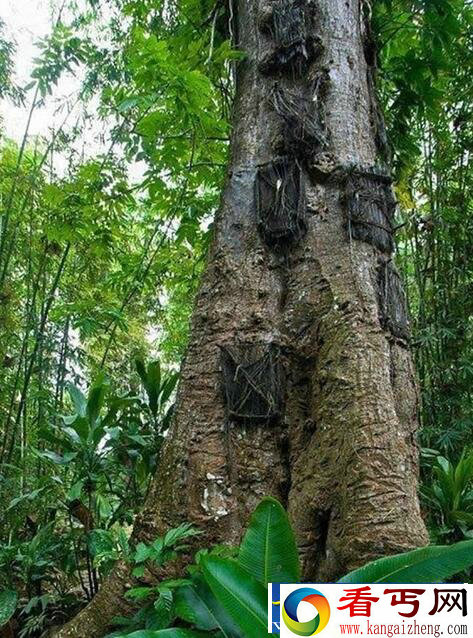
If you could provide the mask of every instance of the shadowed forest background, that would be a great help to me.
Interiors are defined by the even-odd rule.
[[[21,53],[0,8],[0,99],[29,111],[28,124],[19,142],[9,139],[0,127],[0,637],[37,638],[50,628],[62,625],[92,598],[118,558],[134,560],[138,566],[148,560],[164,561],[162,547],[129,545],[132,524],[145,499],[173,413],[180,364],[188,344],[190,316],[209,248],[227,166],[236,65],[244,63],[244,54],[236,48],[232,3],[209,0],[67,0],[52,7],[50,35],[40,41],[30,84],[23,86],[15,78],[15,64]],[[362,10],[373,19],[368,52],[376,63],[378,92],[387,126],[378,130],[392,165],[396,197],[396,261],[404,280],[411,324],[411,342],[421,393],[421,505],[432,543],[444,545],[473,538],[473,207],[471,157],[473,150],[472,93],[473,9],[469,0],[363,0]],[[174,613],[171,586],[160,591],[153,629],[168,626]],[[46,104],[55,111],[48,136],[32,136],[29,128]],[[56,90],[64,77],[74,77],[79,90],[59,99]],[[186,526],[169,543],[170,549],[194,532]],[[143,617],[128,628],[148,628]],[[146,599],[150,592],[136,591],[135,600]]]

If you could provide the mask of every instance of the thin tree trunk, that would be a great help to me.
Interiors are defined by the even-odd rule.
[[[204,545],[220,542],[238,543],[251,511],[265,494],[273,494],[288,506],[301,548],[305,579],[331,579],[379,555],[406,550],[428,542],[416,494],[418,466],[416,442],[418,400],[411,358],[403,331],[390,313],[399,312],[392,286],[380,291],[382,276],[393,278],[390,249],[374,239],[376,233],[347,225],[347,203],[343,197],[351,177],[376,171],[376,108],[363,40],[365,30],[359,0],[321,0],[305,3],[312,24],[306,46],[320,38],[323,50],[303,74],[295,67],[281,74],[270,56],[276,47],[272,35],[262,33],[261,24],[283,3],[260,0],[238,0],[237,5],[239,45],[249,55],[239,68],[231,161],[208,264],[193,314],[191,343],[183,366],[174,423],[164,447],[160,464],[144,508],[135,525],[133,540],[149,540],[184,521],[192,521],[205,531]],[[264,351],[266,346],[282,363],[285,374],[285,415],[265,421],[229,419],[222,391],[222,352]],[[282,252],[268,246],[268,228],[258,231],[255,185],[282,154],[287,169],[302,173],[299,202],[306,201],[299,230],[307,225],[307,236],[298,238]],[[60,638],[97,637],[104,634],[110,619],[123,609],[123,593],[132,581],[128,569],[121,563],[90,605],[57,634]],[[315,145],[307,151],[286,145],[294,129],[283,132],[282,121],[270,99],[276,80],[283,96],[296,95],[300,106],[305,95],[316,119],[323,111],[329,142],[324,152]],[[389,197],[384,178],[369,177],[372,190]],[[286,187],[285,177],[272,183],[273,192]],[[262,358],[260,364],[268,374],[277,372]],[[377,225],[368,219],[364,226]]]

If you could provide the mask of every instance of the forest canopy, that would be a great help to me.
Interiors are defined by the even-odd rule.
[[[186,526],[163,547],[134,544],[129,535],[147,496],[173,418],[181,364],[189,344],[191,315],[212,242],[229,160],[238,70],[247,64],[247,53],[240,46],[233,0],[66,0],[51,3],[49,33],[36,40],[31,78],[18,77],[17,33],[0,7],[0,135],[0,557],[0,596],[14,597],[14,615],[7,617],[12,634],[2,634],[2,605],[0,601],[0,636],[35,637],[63,624],[93,598],[119,559],[133,557],[136,570],[148,559],[163,564],[175,548],[198,533]],[[473,252],[472,97],[473,9],[470,0],[360,0],[361,13],[371,25],[365,53],[373,68],[384,125],[379,128],[398,203],[395,214],[396,263],[404,282],[410,323],[410,342],[420,389],[421,508],[431,541],[442,545],[473,538]],[[172,622],[170,587],[161,590],[153,612],[163,627]],[[12,113],[21,113],[26,128],[13,133],[8,120]],[[48,122],[41,134],[31,133],[38,118]],[[142,616],[128,630],[147,628]],[[135,602],[147,597],[146,592],[134,591]]]

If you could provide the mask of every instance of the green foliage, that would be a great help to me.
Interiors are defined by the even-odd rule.
[[[398,170],[402,172],[420,155],[419,124],[424,118],[433,122],[441,115],[444,108],[449,79],[458,73],[454,55],[468,47],[468,32],[472,17],[471,7],[462,0],[447,0],[440,2],[430,2],[403,0],[396,2],[382,0],[375,4],[373,27],[378,43],[382,71],[381,86],[385,103],[388,128],[395,147]]]
[[[178,378],[178,374],[172,374],[162,380],[161,373],[160,364],[159,360],[153,361],[149,363],[147,368],[142,358],[137,358],[135,361],[136,368],[146,392],[148,399],[149,408],[154,418],[156,418],[158,413],[163,413],[163,407],[168,401],[175,388]]]
[[[139,631],[128,634],[128,638],[202,638],[206,635],[196,631],[187,629],[175,628],[168,628],[170,629],[158,630],[159,631],[147,630]]]
[[[141,608],[133,618],[117,618],[115,622],[130,631],[141,628],[148,630],[160,630],[168,627],[175,620],[174,603],[175,591],[182,586],[188,584],[186,580],[166,580],[153,587],[138,586],[131,589],[126,593],[129,599],[142,604]],[[160,567],[173,560],[188,549],[187,541],[199,535],[200,532],[188,524],[183,524],[177,528],[169,530],[164,536],[157,539],[150,546],[140,542],[133,553],[129,556],[129,560],[135,564],[133,575],[139,579],[154,565]],[[154,598],[151,603],[146,603],[150,597]],[[112,636],[117,636],[116,632]]]
[[[78,37],[75,30],[59,21],[55,25],[50,35],[38,43],[41,52],[40,56],[36,61],[36,67],[32,75],[38,82],[39,89],[42,95],[50,94],[65,70],[71,72],[81,63],[92,61],[93,47]]]
[[[162,600],[162,587],[167,592],[171,591],[168,624],[175,622],[188,624],[193,629],[176,631],[190,631],[189,636],[211,635],[229,638],[258,638],[267,633],[267,588],[269,582],[281,582],[278,578],[284,577],[284,582],[299,582],[298,556],[293,533],[287,514],[280,504],[272,498],[265,498],[256,509],[250,520],[248,528],[239,550],[239,560],[220,556],[221,548],[197,554],[197,564],[188,568],[192,578],[186,582],[174,581],[163,583],[156,588],[135,588],[128,593],[136,600],[145,599],[161,591],[157,604]],[[393,556],[382,558],[350,573],[338,581],[343,584],[356,583],[398,583],[441,582],[473,566],[473,541],[466,541],[447,546],[432,546]],[[142,633],[145,636],[165,636],[165,626],[144,626],[140,628],[159,630]],[[153,607],[149,604],[127,623],[136,629],[138,623],[143,621],[143,612]],[[129,638],[139,636],[140,632],[128,633],[116,632],[107,638]],[[282,552],[281,538],[287,541],[286,552]],[[270,565],[278,565],[271,575]],[[158,539],[158,544],[163,545],[163,539]]]
[[[236,562],[231,562],[231,559],[223,559],[208,557],[203,564],[203,574],[218,602],[222,605],[226,612],[239,627],[240,635],[250,638],[258,638],[267,631],[267,592],[263,584],[259,582]]]
[[[48,468],[48,472],[37,483],[37,488],[12,499],[6,511],[15,540],[0,544],[0,586],[18,587],[27,593],[27,602],[20,607],[24,625],[22,636],[34,636],[55,619],[63,622],[65,607],[71,614],[78,606],[77,596],[69,594],[68,589],[79,584],[87,600],[96,592],[100,581],[119,559],[130,560],[137,557],[137,572],[149,561],[162,564],[184,548],[183,540],[196,533],[185,525],[168,533],[163,540],[148,548],[139,545],[136,550],[129,545],[126,527],[131,523],[147,489],[159,452],[169,412],[168,402],[176,381],[176,375],[162,371],[161,380],[165,392],[161,392],[158,410],[152,411],[147,398],[132,394],[117,397],[105,375],[99,375],[86,393],[70,382],[67,387],[72,414],[63,415],[38,432],[38,446],[31,451],[32,456]],[[168,621],[168,609],[165,605],[167,593],[162,591],[161,605],[152,611],[165,625]],[[62,594],[51,596],[51,587]],[[144,551],[147,555],[140,561],[138,554]]]
[[[464,451],[456,464],[438,454],[433,455],[433,463],[431,467],[431,479],[423,486],[422,493],[429,508],[434,537],[451,542],[473,536],[473,453]]]
[[[229,617],[224,608],[217,600],[202,574],[198,573],[193,575],[191,584],[180,587],[175,594],[175,609],[177,617],[199,630],[207,631],[219,630],[225,638],[231,638],[238,635],[238,629],[237,624]]]
[[[203,23],[212,7],[188,1],[165,12],[148,2],[111,2],[103,13],[96,2],[83,11],[76,3],[65,3],[48,36],[39,41],[39,53],[27,95],[33,122],[40,105],[55,97],[55,88],[65,76],[85,77],[77,95],[57,106],[59,124],[47,137],[33,140],[27,128],[18,146],[7,140],[0,141],[0,357],[0,465],[0,493],[7,504],[18,498],[23,511],[45,499],[46,489],[64,502],[80,501],[102,526],[129,523],[144,493],[172,415],[171,400],[178,377],[174,373],[187,342],[188,319],[210,237],[209,222],[217,207],[228,143],[228,113],[232,86],[230,60],[238,58],[221,30],[197,26],[193,19],[200,15]],[[11,95],[14,46],[0,33],[0,92]],[[106,367],[113,381],[108,389],[100,382],[84,413],[80,395],[73,388],[90,387]],[[156,360],[159,351],[161,364],[147,364],[143,395],[129,363],[134,358]],[[0,535],[5,533],[14,517],[13,506],[0,526]],[[60,419],[58,415],[67,411],[70,398],[76,413]],[[56,465],[55,486],[44,477]],[[107,478],[118,483],[118,489],[106,484]],[[124,474],[132,467],[130,485]],[[93,142],[84,148],[83,138]]]
[[[412,319],[413,337],[412,343],[422,390],[422,444],[440,450],[443,454],[458,458],[463,448],[471,443],[473,416],[470,392],[473,370],[471,363],[473,359],[471,327],[472,304],[471,287],[473,264],[469,247],[472,230],[472,189],[471,152],[473,133],[470,103],[471,77],[463,62],[472,57],[472,38],[473,10],[470,3],[459,0],[432,2],[400,0],[395,2],[382,1],[374,4],[374,28],[379,47],[380,69],[380,86],[389,136],[393,146],[397,180],[396,189],[400,202],[398,243],[400,264],[407,284],[407,298]]]
[[[177,618],[193,626],[192,636],[217,631],[226,638],[256,637],[267,631],[267,591],[268,577],[298,577],[299,572],[297,550],[293,533],[287,515],[281,505],[273,498],[265,498],[252,515],[247,532],[240,548],[238,559],[226,557],[228,549],[218,547],[211,551],[199,552],[196,557],[198,563],[189,569],[192,578],[186,581],[166,581],[154,588],[133,588],[127,595],[135,600],[144,600],[158,593],[159,597],[154,604],[148,604],[127,624],[133,629],[140,627],[144,629],[165,629]],[[188,526],[182,526],[158,539],[152,546],[138,545],[134,559],[136,564],[135,575],[144,575],[140,565],[147,560],[154,560],[160,564],[163,558],[161,552],[172,543],[173,554],[164,554],[170,561],[174,556],[174,551],[183,551],[188,548],[180,543],[197,532]],[[162,608],[163,592],[168,594],[169,608],[168,624],[163,626],[152,616],[150,621],[148,614],[158,605]],[[132,636],[137,634],[115,633],[113,637]],[[286,552],[282,551],[283,543],[287,543]],[[167,635],[159,632],[153,635]],[[140,625],[144,621],[148,624]]]
[[[61,546],[60,539],[53,533],[53,526],[50,522],[40,530],[28,541],[18,542],[18,541],[0,546],[0,554],[1,580],[10,585],[19,581],[30,587],[36,582],[49,579],[51,571],[55,566]]]
[[[137,545],[134,561],[137,565],[134,571],[134,575],[138,577],[144,574],[145,568],[143,565],[150,561],[154,563],[158,566],[161,566],[177,557],[177,553],[182,552],[188,548],[187,544],[182,542],[190,538],[197,536],[201,533],[189,524],[184,524],[167,532],[162,538],[158,538],[153,544],[148,546],[143,543]]]
[[[14,63],[14,56],[16,52],[15,44],[5,35],[5,24],[0,18],[0,98],[9,98],[16,103],[21,104],[23,100],[23,92],[15,85],[13,77]]]
[[[4,590],[0,592],[0,628],[8,622],[15,612],[17,606],[18,600],[18,596],[16,591],[10,590]]]
[[[269,582],[298,582],[300,576],[298,554],[294,534],[287,518],[285,511],[277,501],[267,498],[261,502],[253,515],[251,524],[248,529],[240,547],[239,560],[240,565],[266,587]]]
[[[423,548],[406,553],[381,559],[352,572],[338,582],[347,583],[420,583],[424,582],[435,583],[440,583],[470,567],[473,565],[473,541],[464,541],[448,546],[435,546]]]

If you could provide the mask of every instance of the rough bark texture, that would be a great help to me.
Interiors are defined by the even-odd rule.
[[[268,0],[237,0],[239,45],[249,55],[239,69],[231,160],[209,260],[193,315],[191,343],[183,367],[175,418],[149,498],[135,526],[135,539],[151,539],[183,521],[192,521],[206,531],[203,543],[238,542],[251,511],[265,494],[272,494],[288,506],[300,545],[306,580],[330,580],[378,555],[403,551],[427,542],[416,493],[418,468],[416,438],[418,399],[412,362],[403,332],[392,328],[404,316],[398,283],[394,298],[387,299],[392,287],[380,284],[380,269],[391,269],[391,256],[374,237],[380,216],[367,217],[367,231],[361,234],[351,230],[345,189],[350,175],[366,172],[376,182],[380,116],[373,93],[372,70],[364,50],[365,29],[360,0],[322,0],[302,2],[306,34],[280,34],[276,43],[273,15],[285,3]],[[242,344],[273,344],[281,354],[285,375],[285,416],[270,421],[228,419],[222,387],[221,349]],[[271,243],[261,226],[254,186],[262,167],[283,156],[301,169],[305,216],[304,231]],[[57,634],[58,638],[98,638],[104,634],[113,616],[122,613],[123,593],[131,580],[126,567],[120,564],[91,604]],[[320,119],[315,130],[325,132],[307,148],[306,139],[290,139],[315,127],[289,127],[271,98],[276,90],[314,105],[312,117]],[[372,209],[389,203],[380,201],[381,185],[373,195]],[[386,177],[379,177],[380,184],[390,183]]]

